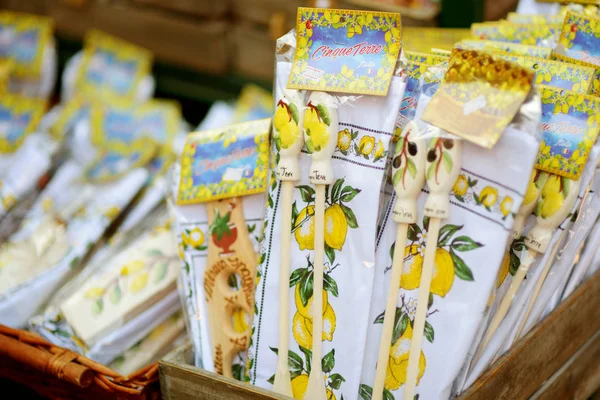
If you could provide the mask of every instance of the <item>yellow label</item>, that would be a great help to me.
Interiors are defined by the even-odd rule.
[[[433,54],[409,51],[405,51],[406,58],[410,61],[413,61],[427,64],[428,65],[436,65],[448,62],[450,52],[446,55],[441,56]]]
[[[523,24],[562,24],[564,19],[564,15],[560,14],[555,15],[533,14],[521,14],[514,12],[510,12],[507,16],[507,20],[512,23]]]
[[[446,74],[438,90],[425,110],[422,119],[440,128],[460,136],[469,141],[487,148],[492,148],[501,136],[504,130],[516,114],[531,88],[533,79],[533,72],[485,52],[455,49],[452,53]]]
[[[427,52],[433,47],[445,50],[450,50],[454,47],[456,43],[471,37],[470,29],[448,28],[405,27],[403,27],[402,34],[402,38],[403,48],[410,51]]]
[[[90,30],[86,36],[85,41],[83,58],[77,81],[78,88],[86,93],[89,97],[110,100],[115,98],[133,100],[143,77],[150,73],[152,61],[152,53],[148,50],[102,32],[95,30]]]
[[[5,93],[0,98],[0,125],[3,128],[0,133],[0,153],[11,153],[17,150],[23,143],[28,135],[36,130],[43,115],[46,109],[46,101],[43,100]]]
[[[459,43],[457,47],[462,48],[476,50],[483,50],[511,54],[515,55],[542,58],[549,58],[552,50],[549,48],[537,46],[532,46],[506,42],[486,40],[464,40]]]
[[[270,118],[228,126],[223,128],[189,134],[182,155],[180,180],[177,204],[191,204],[212,201],[219,199],[260,193],[266,191],[269,156],[269,134]]]
[[[559,60],[565,62],[582,66],[595,69],[595,71],[593,80],[592,85],[590,89],[590,93],[600,97],[600,67],[596,65],[583,61],[572,58],[553,52],[551,56],[553,60]]]
[[[552,40],[560,31],[562,25],[528,24],[490,23],[474,23],[471,28],[472,33],[476,38],[484,40],[491,40],[523,44],[528,45],[538,45],[545,41]]]
[[[287,85],[288,88],[383,96],[387,95],[401,46],[401,25],[400,14],[351,10],[298,8],[296,32],[297,45],[292,68]]]

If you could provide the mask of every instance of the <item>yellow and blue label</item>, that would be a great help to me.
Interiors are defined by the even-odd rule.
[[[11,153],[17,150],[22,144],[28,135],[36,130],[45,111],[47,103],[43,100],[5,93],[0,98],[0,128],[0,153]]]
[[[600,98],[576,93],[546,86],[540,86],[542,101],[542,120],[540,126],[542,137],[536,168],[545,171],[571,179],[578,180],[587,161],[590,152],[598,136],[600,123]]]
[[[592,64],[600,67],[600,17],[596,16],[578,14],[573,12],[568,12],[565,18],[558,44],[557,52],[571,58]]]
[[[260,193],[266,191],[269,156],[269,134],[270,118],[228,126],[224,128],[195,133],[188,135],[181,159],[181,173],[177,203],[182,204],[192,204],[212,201],[220,199]]]
[[[539,45],[548,40],[552,40],[560,31],[562,25],[530,24],[517,24],[497,22],[498,23],[473,23],[471,28],[473,36],[479,39],[505,42],[518,43],[526,45]]]
[[[385,96],[387,94],[401,46],[401,25],[400,14],[349,10],[299,8],[297,16],[297,45],[291,73],[287,84],[287,88]]]

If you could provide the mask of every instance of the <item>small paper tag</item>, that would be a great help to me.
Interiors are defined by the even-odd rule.
[[[578,180],[587,161],[590,152],[598,136],[600,123],[600,99],[594,97],[545,86],[541,86],[542,108],[542,121],[540,126],[543,136],[537,161],[536,168],[574,180]]]
[[[478,23],[472,24],[471,28],[473,36],[480,39],[524,44],[527,45],[537,45],[558,35],[561,25],[525,24],[511,24],[498,22],[496,23]]]
[[[299,8],[297,18],[297,45],[292,70],[287,84],[287,88],[385,96],[387,94],[401,46],[401,25],[400,14],[349,10]]]
[[[11,153],[17,150],[22,144],[28,135],[36,130],[45,111],[46,107],[46,102],[42,100],[4,93],[0,98],[0,153]]]
[[[187,139],[182,156],[181,176],[177,200],[178,204],[190,204],[213,201],[219,199],[260,193],[266,191],[268,167],[269,147],[269,134],[270,118],[256,121],[233,125],[224,128],[190,134]]]
[[[413,61],[427,64],[432,66],[448,62],[449,57],[450,53],[443,55],[439,55],[426,53],[407,51],[405,51],[406,58],[410,61]]]
[[[144,76],[149,75],[152,61],[152,52],[120,39],[96,30],[92,30],[86,35],[83,58],[77,81],[78,88],[91,97],[109,100],[116,98],[133,100],[136,94],[139,85]]]
[[[487,148],[492,148],[501,136],[504,130],[516,114],[527,96],[532,86],[533,72],[484,52],[455,49],[452,53],[444,79],[425,110],[421,119],[440,128],[460,136],[469,141]]]
[[[13,73],[17,76],[31,78],[36,78],[40,76],[42,66],[44,50],[52,38],[53,32],[53,22],[51,18],[19,13],[4,12],[0,12],[0,60],[11,60],[14,64]]]
[[[598,66],[600,68],[600,17],[579,14],[569,11],[566,15],[562,29],[555,52],[562,55]]]
[[[529,57],[524,57],[515,55],[499,54],[499,57],[517,64],[523,67],[532,69],[535,74],[535,83],[551,86],[572,91],[583,94],[589,93],[592,88],[593,79],[596,72],[594,68],[558,61]]]
[[[549,58],[551,53],[551,48],[536,46],[532,46],[515,43],[487,40],[464,40],[457,44],[458,48],[477,50],[481,50],[505,53],[521,56],[525,56],[541,58]]]

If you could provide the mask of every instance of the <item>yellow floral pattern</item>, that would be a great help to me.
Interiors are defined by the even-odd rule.
[[[349,128],[345,128],[338,133],[337,149],[345,156],[354,155],[376,163],[386,157],[387,152],[382,140],[378,140],[373,136],[369,135],[365,135],[359,138],[359,131]]]
[[[488,212],[500,214],[502,221],[514,214],[513,208],[514,202],[513,196],[496,186],[487,184],[482,186],[477,178],[471,176],[463,172],[458,177],[453,187],[452,192],[456,200],[464,204],[471,204],[480,207]]]

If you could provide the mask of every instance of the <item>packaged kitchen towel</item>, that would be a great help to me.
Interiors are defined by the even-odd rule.
[[[510,310],[489,342],[487,347],[477,362],[471,365],[469,374],[461,390],[468,388],[494,360],[501,356],[512,344],[529,297],[536,283],[543,266],[549,261],[553,249],[559,245],[557,255],[561,253],[573,222],[569,215],[554,233],[548,249],[543,256],[539,256],[531,266],[521,287],[513,300]],[[592,178],[599,155],[598,150],[595,146],[590,154],[586,165],[580,178],[581,182],[579,199],[582,198]],[[524,232],[528,231],[535,223],[535,216],[529,216]],[[572,209],[572,214],[579,208],[579,200]]]
[[[405,86],[402,78],[394,77],[386,97],[364,96],[342,104],[338,107],[339,128],[338,143],[332,161],[336,182],[329,187],[326,197],[325,223],[327,227],[325,234],[326,251],[323,300],[324,322],[323,341],[323,370],[327,377],[326,384],[328,397],[356,399],[358,390],[367,327],[368,307],[372,286],[378,209],[380,190],[385,168],[387,151]],[[306,390],[310,368],[312,341],[312,319],[310,315],[314,226],[314,189],[308,179],[311,158],[304,149],[299,157],[301,176],[293,195],[292,236],[290,290],[290,361],[295,367],[291,371],[294,397],[301,399]],[[276,182],[269,190],[269,203],[265,223],[266,228],[260,250],[259,281],[256,292],[256,305],[251,348],[249,352],[248,371],[251,384],[271,389],[277,361],[278,333],[272,327],[277,325],[279,288],[279,241],[281,225],[280,183]],[[275,102],[282,98],[291,66],[287,61],[278,61],[276,69]]]
[[[504,254],[505,244],[511,231],[513,217],[521,203],[528,184],[528,173],[534,164],[539,145],[534,130],[510,125],[492,150],[487,150],[467,142],[463,143],[462,169],[450,196],[450,218],[443,222],[439,238],[425,330],[425,339],[420,357],[417,393],[422,399],[446,399],[450,397],[453,383],[461,368],[483,314]],[[420,214],[419,223],[410,226],[404,253],[404,264],[397,306],[395,328],[385,383],[384,398],[402,399],[412,333],[412,322],[416,308],[416,300],[427,234],[428,219],[423,217],[422,210],[429,191],[425,187],[417,203]],[[370,398],[374,379],[382,325],[397,228],[389,213],[377,248],[375,268],[376,277],[374,285],[369,318],[369,333],[358,398],[365,399]],[[428,127],[419,118],[429,101],[429,96],[420,94],[416,122],[421,131]]]

